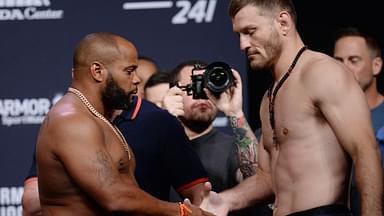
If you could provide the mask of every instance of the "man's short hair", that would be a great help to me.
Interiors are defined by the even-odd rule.
[[[171,80],[170,79],[170,74],[163,72],[159,72],[154,74],[149,78],[144,87],[144,89],[155,86],[159,84],[163,84],[164,83],[169,84]]]
[[[365,39],[367,46],[371,52],[371,54],[373,58],[377,57],[381,57],[382,55],[380,46],[377,40],[367,31],[365,31],[356,27],[342,27],[336,32],[334,40],[335,42],[340,39],[344,37],[353,36],[361,37]]]

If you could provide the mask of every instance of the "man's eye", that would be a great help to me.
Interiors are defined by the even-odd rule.
[[[247,34],[250,35],[254,34],[256,30],[257,29],[248,29]]]

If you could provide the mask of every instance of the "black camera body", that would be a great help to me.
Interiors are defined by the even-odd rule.
[[[188,93],[188,95],[192,95],[194,99],[208,99],[208,98],[203,89],[206,88],[216,97],[220,97],[220,94],[230,87],[233,84],[234,80],[233,74],[230,66],[223,62],[214,62],[203,68],[199,63],[193,66],[191,78],[192,82],[190,85],[184,86],[177,86]],[[193,74],[197,70],[205,70],[203,74]]]

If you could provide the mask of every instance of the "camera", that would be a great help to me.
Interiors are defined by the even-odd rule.
[[[194,99],[209,99],[203,90],[205,87],[216,97],[220,97],[220,94],[230,87],[233,83],[234,79],[232,71],[230,66],[223,62],[214,62],[205,67],[195,63],[193,70],[192,68],[192,73],[191,78],[192,82],[190,85],[182,86],[177,85],[178,87],[187,92],[187,95],[192,95]],[[203,74],[193,74],[197,70],[205,70]]]

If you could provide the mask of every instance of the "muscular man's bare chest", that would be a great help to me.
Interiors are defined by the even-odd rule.
[[[290,79],[281,88],[276,96],[273,109],[270,109],[271,104],[267,96],[264,96],[261,107],[261,117],[263,136],[263,144],[266,149],[272,148],[276,148],[280,145],[290,140],[297,139],[306,134],[309,128],[313,124],[318,120],[316,116],[318,111],[316,107],[295,78]],[[274,112],[273,116],[270,112]],[[273,120],[274,125],[271,124]],[[273,119],[271,119],[272,115]]]

